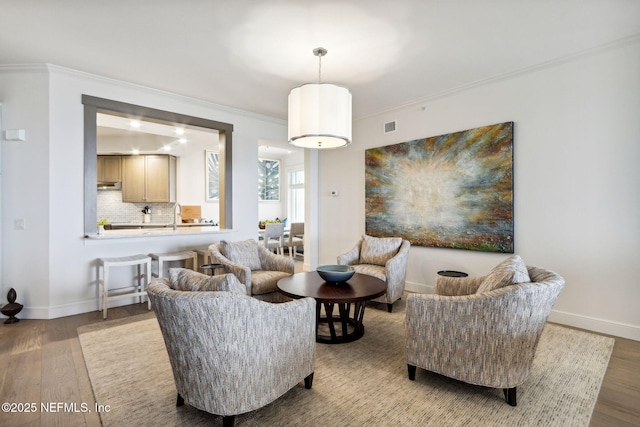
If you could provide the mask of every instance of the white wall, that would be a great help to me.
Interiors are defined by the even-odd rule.
[[[0,102],[4,107],[4,129],[27,129],[27,142],[3,142],[2,223],[2,295],[12,286],[16,289],[19,302],[25,305],[22,316],[26,318],[53,318],[97,309],[96,259],[100,257],[119,256],[138,253],[161,252],[205,246],[221,238],[242,239],[255,237],[257,218],[257,144],[260,139],[285,140],[287,127],[283,121],[264,117],[142,87],[60,68],[38,66],[34,67],[0,67]],[[86,240],[83,236],[84,189],[83,140],[83,108],[80,97],[84,94],[234,124],[233,141],[234,158],[233,165],[233,211],[234,231],[214,237],[199,236],[165,237],[104,241]],[[18,218],[25,218],[26,231],[13,230],[13,221]]]
[[[259,221],[269,220],[273,221],[277,218],[281,220],[286,218],[286,205],[283,200],[281,195],[281,201],[267,201],[269,202],[261,201],[258,202],[258,216]],[[258,227],[258,223],[256,223],[256,227]]]
[[[556,271],[566,278],[566,286],[555,306],[550,320],[640,340],[640,287],[638,281],[640,273],[640,169],[637,165],[640,159],[640,40],[631,42],[475,86],[433,99],[356,121],[352,145],[344,149],[320,153],[320,263],[334,263],[337,255],[348,250],[365,230],[364,191],[364,153],[366,149],[508,121],[514,121],[515,251],[528,263]],[[411,247],[406,287],[419,292],[430,292],[437,272],[442,269],[463,270],[472,275],[484,274],[508,255],[446,249]],[[397,132],[384,135],[382,124],[397,119]],[[330,190],[340,190],[340,197],[331,198]]]
[[[49,289],[41,284],[47,284],[50,263],[49,254],[49,179],[48,144],[49,122],[48,97],[49,84],[47,76],[37,69],[30,68],[22,70],[20,76],[10,71],[0,75],[0,100],[3,104],[3,129],[26,129],[27,142],[2,140],[2,167],[3,171],[2,190],[2,286],[0,298],[5,302],[8,290],[13,287],[17,293],[17,302],[24,304],[27,299],[35,306],[47,306],[49,296]],[[19,272],[27,272],[30,282],[34,284],[33,291],[27,290],[25,284],[21,279]],[[26,231],[14,230],[13,224],[16,219],[24,219]],[[24,311],[20,315],[25,318]]]
[[[178,199],[182,205],[190,205],[201,206],[202,218],[219,222],[220,217],[219,212],[219,203],[217,200],[213,201],[206,201],[206,191],[205,187],[206,175],[205,154],[205,150],[190,150],[181,155],[178,160]]]

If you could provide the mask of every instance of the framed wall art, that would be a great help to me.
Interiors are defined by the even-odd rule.
[[[493,252],[514,253],[513,192],[513,121],[498,124],[366,150],[365,155],[366,211],[366,233],[373,236],[402,236],[415,245],[432,247],[453,248]]]

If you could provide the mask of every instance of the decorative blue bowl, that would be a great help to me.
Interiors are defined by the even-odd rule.
[[[348,280],[355,274],[355,270],[353,267],[345,265],[326,265],[322,266],[318,266],[316,270],[321,277],[323,279],[327,282],[334,283],[340,283],[344,282]]]

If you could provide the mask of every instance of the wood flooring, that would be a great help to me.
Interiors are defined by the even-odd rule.
[[[22,413],[0,412],[0,426],[100,426],[100,419],[94,408],[95,402],[77,333],[77,327],[103,321],[101,313],[97,311],[83,314],[50,320],[22,320],[18,323],[10,325],[0,324],[0,402],[8,402],[16,404],[13,409],[20,409]],[[596,427],[611,427],[640,426],[640,342],[621,338],[617,338],[590,425]],[[147,313],[146,303],[108,309],[109,320]],[[25,412],[32,403],[36,403],[35,411]],[[42,405],[48,410],[43,412]]]

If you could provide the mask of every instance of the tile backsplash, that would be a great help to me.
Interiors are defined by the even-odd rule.
[[[126,203],[122,202],[122,190],[102,190],[97,192],[97,219],[103,218],[107,218],[110,223],[120,223],[143,222],[144,215],[141,210],[146,206],[151,206],[151,223],[173,223],[173,203]]]

